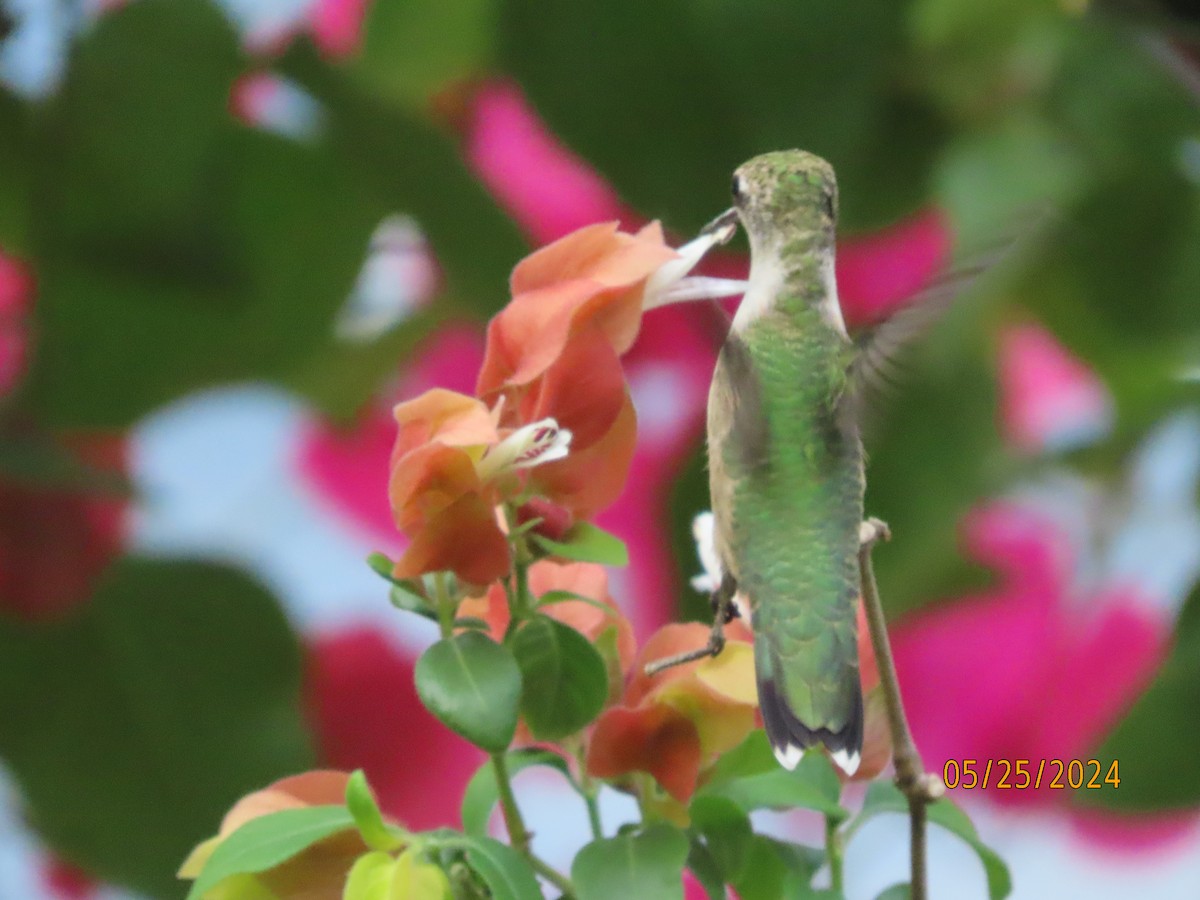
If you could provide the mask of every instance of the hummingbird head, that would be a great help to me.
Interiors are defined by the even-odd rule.
[[[833,247],[837,209],[837,185],[832,167],[823,159],[805,151],[788,150],[768,153],[755,157],[738,167],[733,176],[732,190],[735,206],[750,239],[752,250],[759,252],[774,249],[771,244],[801,242],[808,249],[825,250]]]

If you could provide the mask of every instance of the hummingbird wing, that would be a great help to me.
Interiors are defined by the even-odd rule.
[[[1026,217],[1021,217],[1022,225],[938,275],[931,283],[910,298],[903,308],[876,324],[859,330],[853,337],[856,352],[849,369],[843,410],[859,423],[863,422],[865,412],[876,398],[886,394],[902,377],[901,362],[906,352],[920,341],[961,296],[970,292],[980,280],[1012,256],[1015,248],[1024,244],[1031,228]],[[1048,217],[1042,211],[1037,218],[1044,221]]]

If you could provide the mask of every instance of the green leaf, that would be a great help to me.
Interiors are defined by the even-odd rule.
[[[515,730],[521,693],[521,671],[509,650],[477,631],[471,631],[434,643],[419,659],[415,669],[416,690],[425,706],[450,729],[488,752],[503,752],[512,740]]]
[[[517,851],[489,837],[476,836],[451,839],[449,844],[463,848],[469,865],[484,881],[490,889],[493,900],[544,900],[532,869],[526,861]]]
[[[554,131],[612,181],[620,195],[647,216],[660,217],[687,234],[729,205],[728,185],[734,166],[767,149],[803,147],[828,158],[839,173],[842,218],[848,227],[861,228],[895,220],[922,201],[944,127],[929,104],[909,88],[919,71],[903,70],[907,5],[881,0],[818,0],[781,4],[773,0],[719,0],[703,3],[663,0],[652,5],[627,0],[568,7],[540,0],[508,0],[502,5],[500,55]],[[579,66],[578,47],[589,47],[589,65]]]
[[[681,875],[688,855],[689,843],[684,833],[672,826],[659,824],[637,833],[593,841],[579,851],[572,866],[571,874],[579,900],[606,900],[641,897],[669,900],[682,900],[683,894]]]
[[[109,569],[87,604],[62,621],[28,626],[0,616],[0,757],[17,782],[39,832],[56,850],[101,878],[152,896],[177,896],[176,869],[192,847],[204,839],[238,798],[285,775],[312,768],[313,758],[300,704],[300,647],[276,601],[259,585],[233,569],[198,563],[125,559]]]
[[[362,49],[352,63],[354,73],[385,97],[415,107],[423,106],[434,92],[451,82],[462,80],[481,70],[490,56],[493,31],[493,0],[374,0],[364,21]]]
[[[464,831],[471,836],[486,836],[489,820],[499,796],[494,767],[490,759],[478,769],[466,787],[461,804],[461,815]],[[510,778],[525,768],[537,765],[546,766],[558,770],[572,785],[576,787],[566,762],[561,755],[550,751],[530,748],[509,752],[506,756],[506,764]]]
[[[211,889],[230,876],[266,871],[290,859],[317,842],[354,826],[354,819],[344,806],[317,806],[298,809],[283,810],[252,819],[241,826],[218,845],[189,891],[187,900],[199,900]]]
[[[387,555],[380,552],[374,552],[367,557],[367,562],[371,569],[385,580],[392,586],[389,595],[390,602],[397,608],[404,611],[412,612],[435,621],[437,617],[436,611],[426,598],[424,584],[416,579],[398,579],[393,576],[394,563]]]
[[[812,897],[810,886],[813,876],[825,862],[823,850],[786,842],[755,834],[749,844],[746,860],[741,873],[733,885],[741,900],[776,900],[781,897]]]
[[[361,856],[352,866],[343,891],[342,900],[390,900],[392,881],[395,871],[397,860],[388,853],[376,851]]]
[[[779,765],[772,751],[765,731],[757,728],[745,738],[742,743],[722,755],[713,767],[706,781],[706,788],[717,788],[737,778],[773,772],[777,770]]]
[[[531,540],[545,553],[571,560],[596,563],[618,567],[628,566],[628,551],[623,541],[592,523],[581,521],[572,526],[559,542],[536,533],[531,535]]]
[[[840,784],[827,757],[820,753],[806,753],[794,771],[787,771],[777,765],[770,771],[733,778],[701,789],[703,794],[727,798],[747,812],[765,808],[777,809],[804,808],[816,810],[839,821],[848,817],[850,813],[839,804]]]
[[[392,851],[404,845],[405,839],[402,835],[395,833],[385,822],[363,772],[361,769],[353,771],[348,781],[346,791],[346,804],[365,843],[374,850],[385,851]]]
[[[1101,760],[1104,767],[1101,780],[1116,759],[1119,788],[1107,784],[1100,790],[1083,789],[1075,793],[1074,800],[1087,805],[1099,805],[1123,811],[1139,811],[1190,808],[1200,801],[1200,755],[1188,750],[1195,747],[1197,724],[1200,719],[1200,697],[1194,686],[1200,682],[1200,587],[1191,594],[1181,613],[1172,647],[1156,678],[1103,743],[1091,755]]]
[[[563,590],[552,590],[544,593],[538,599],[538,607],[546,606],[564,602],[579,601],[594,607],[610,615],[614,613],[613,609],[600,601],[571,591]]]
[[[911,887],[909,883],[905,882],[901,882],[890,886],[878,895],[876,900],[911,900]]]
[[[725,882],[734,882],[743,870],[748,858],[753,833],[748,816],[744,810],[729,798],[702,795],[694,798],[689,808],[692,830],[703,838],[707,849]]]
[[[608,695],[608,674],[604,661],[589,641],[575,629],[546,616],[537,615],[520,627],[508,640],[508,645],[520,668],[522,681],[521,714],[533,735],[540,740],[554,741],[575,733],[593,720],[599,713]]]
[[[981,841],[974,826],[966,815],[946,797],[929,805],[927,809],[928,821],[935,823],[958,836],[974,849],[985,870],[990,900],[1001,900],[1009,895],[1012,889],[1011,877],[1003,860]],[[861,811],[852,824],[852,831],[856,830],[870,817],[886,812],[908,815],[909,809],[907,800],[893,782],[874,781],[870,785]]]

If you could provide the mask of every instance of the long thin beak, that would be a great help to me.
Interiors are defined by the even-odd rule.
[[[736,207],[731,207],[708,223],[701,231],[700,235],[713,235],[721,245],[727,243],[735,233],[739,224],[739,215]]]

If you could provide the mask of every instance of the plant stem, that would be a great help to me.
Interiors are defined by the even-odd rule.
[[[843,891],[843,868],[842,845],[841,837],[838,832],[838,824],[833,817],[826,816],[825,821],[826,851],[829,861],[831,876],[831,888],[840,895]]]
[[[441,635],[443,639],[452,637],[453,633],[455,612],[455,605],[446,588],[444,572],[436,572],[433,577],[435,587],[436,607]]]
[[[554,869],[534,854],[531,848],[532,835],[528,832],[517,804],[510,780],[504,753],[495,753],[490,756],[494,769],[502,813],[511,844],[531,865],[537,873],[556,886],[567,897],[574,897],[574,888],[570,880]]]
[[[944,785],[936,776],[925,772],[907,722],[888,636],[886,621],[879,596],[871,558],[872,549],[877,541],[891,539],[886,524],[877,519],[871,519],[864,523],[859,552],[859,559],[864,607],[884,695],[892,741],[896,784],[908,801],[910,816],[911,879],[911,900],[925,900],[927,895],[926,852],[926,806],[944,794]]]

